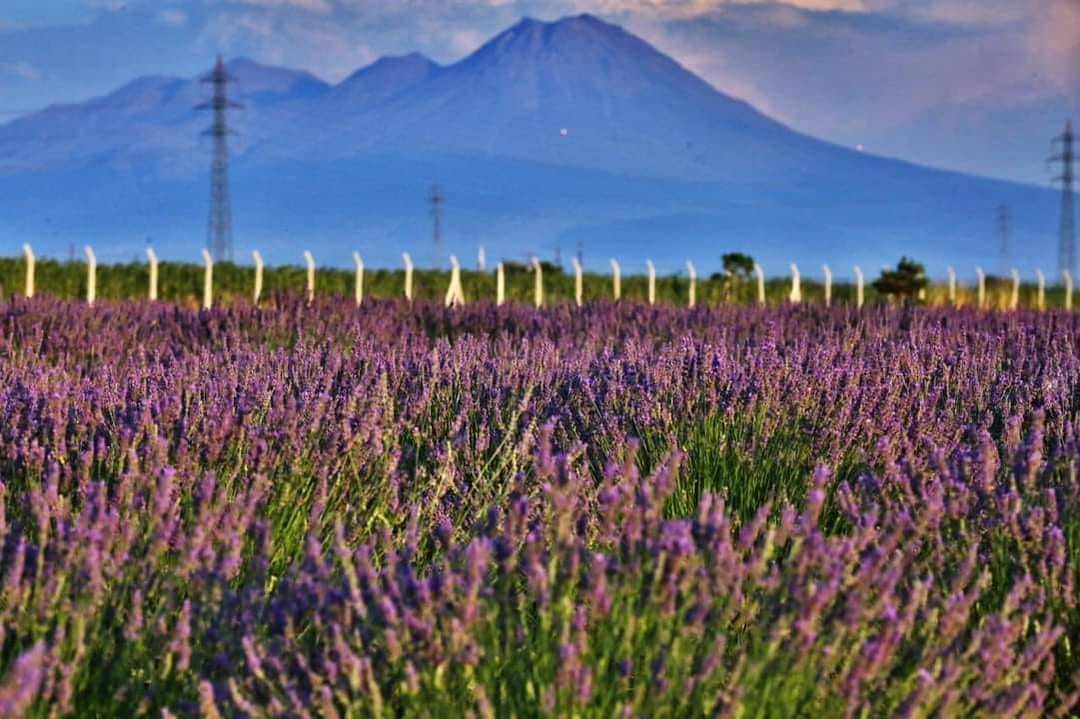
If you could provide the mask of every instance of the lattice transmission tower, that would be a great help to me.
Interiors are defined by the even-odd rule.
[[[430,199],[433,224],[433,265],[437,268],[442,267],[442,226],[443,208],[446,202],[446,198],[440,185],[432,185]]]
[[[242,105],[228,99],[228,84],[236,80],[227,73],[223,59],[219,54],[214,68],[210,74],[202,78],[202,82],[213,85],[213,95],[210,102],[198,105],[195,109],[212,111],[212,125],[202,134],[213,138],[213,155],[211,173],[210,203],[207,236],[207,243],[214,261],[233,261],[232,213],[229,185],[229,170],[228,137],[232,134],[227,121],[227,111],[231,109],[242,109]]]
[[[1054,181],[1062,184],[1061,212],[1059,229],[1058,264],[1059,275],[1067,270],[1072,277],[1076,278],[1076,248],[1073,163],[1075,158],[1074,149],[1074,136],[1070,122],[1066,122],[1065,130],[1062,135],[1054,139],[1055,151],[1059,146],[1061,150],[1049,158],[1050,162],[1061,165],[1062,169],[1061,173]]]

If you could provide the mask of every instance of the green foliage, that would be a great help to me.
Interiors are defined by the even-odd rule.
[[[743,253],[733,252],[722,255],[722,265],[725,273],[729,275],[742,279],[748,278],[754,271],[755,262],[752,256]]]
[[[925,269],[922,264],[903,256],[898,263],[895,270],[883,270],[880,277],[872,283],[872,287],[879,293],[886,296],[894,297],[907,301],[921,299],[920,295],[929,285]]]

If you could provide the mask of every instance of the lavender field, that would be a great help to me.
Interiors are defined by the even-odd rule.
[[[1080,314],[876,307],[664,307],[596,302],[582,310],[472,304],[461,308],[323,299],[311,306],[283,295],[262,310],[241,304],[208,313],[143,302],[78,303],[45,298],[0,303],[0,717],[697,717],[1067,717],[1080,710]]]

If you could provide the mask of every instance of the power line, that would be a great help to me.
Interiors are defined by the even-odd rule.
[[[1075,215],[1073,189],[1074,176],[1073,171],[1074,151],[1073,147],[1074,137],[1070,121],[1066,121],[1064,133],[1053,140],[1053,144],[1061,143],[1061,152],[1050,157],[1048,161],[1062,165],[1062,173],[1053,180],[1062,184],[1062,190],[1058,250],[1058,264],[1059,274],[1067,271],[1075,278],[1076,245],[1075,228]]]
[[[227,122],[227,109],[239,109],[243,106],[228,99],[227,92],[228,83],[236,80],[226,72],[223,58],[219,54],[214,70],[201,81],[213,85],[212,101],[197,106],[196,110],[212,110],[214,123],[203,134],[214,139],[214,147],[211,174],[211,188],[208,224],[208,246],[215,261],[233,261],[232,216],[228,177],[228,149],[227,138],[231,134]]]
[[[442,209],[446,201],[441,187],[437,184],[432,186],[430,200],[432,206],[433,230],[433,266],[437,268],[442,267]]]

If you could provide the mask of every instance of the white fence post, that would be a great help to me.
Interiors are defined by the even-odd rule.
[[[1010,310],[1014,311],[1018,309],[1019,301],[1020,276],[1017,269],[1014,267],[1011,271],[1012,281],[1012,290],[1010,300]]]
[[[505,302],[505,272],[503,262],[498,262],[496,269],[496,282],[497,306],[502,306]]]
[[[1062,272],[1065,285],[1065,309],[1071,311],[1073,302],[1073,280],[1071,274],[1068,270]]]
[[[158,258],[153,248],[147,247],[146,252],[149,264],[149,280],[148,297],[150,301],[156,301],[158,298]]]
[[[455,255],[450,255],[451,271],[451,275],[449,284],[445,299],[445,307],[451,307],[458,306],[464,304],[464,298],[460,275],[460,264]]]
[[[621,271],[619,263],[616,259],[612,258],[609,262],[612,271],[613,281],[613,294],[614,300],[619,301],[621,298]]]
[[[954,269],[951,265],[946,268],[948,277],[948,300],[951,306],[955,307],[957,302],[957,291],[956,274]]]
[[[212,292],[213,278],[213,260],[208,250],[204,248],[202,251],[202,256],[205,268],[204,280],[203,303],[202,302],[203,309],[208,310],[212,308],[212,302],[213,296]]]
[[[1037,285],[1037,293],[1036,306],[1039,311],[1043,311],[1045,308],[1045,276],[1041,269],[1036,269]]]
[[[315,289],[315,263],[313,255],[309,250],[305,250],[303,254],[306,266],[306,292],[307,302],[310,306],[314,301]]]
[[[363,300],[363,283],[364,265],[362,257],[355,251],[352,253],[356,269],[355,288],[355,300],[357,307],[361,307]]]
[[[800,303],[802,298],[801,291],[801,276],[798,268],[796,264],[792,263],[790,267],[792,275],[792,285],[789,297],[789,301],[792,303]]]
[[[854,268],[854,272],[856,279],[856,303],[857,309],[861,309],[864,304],[864,275],[860,266],[856,265]]]
[[[535,255],[532,259],[532,267],[535,274],[534,297],[534,303],[536,308],[541,308],[543,305],[543,281],[542,268],[539,259]]]
[[[88,270],[87,285],[87,301],[88,305],[92,306],[96,299],[96,257],[92,248],[88,245],[83,248],[87,259]]]
[[[655,305],[656,299],[656,272],[654,264],[651,259],[647,259],[646,263],[648,276],[648,302],[650,306]]]
[[[688,272],[689,278],[688,303],[689,308],[694,308],[696,305],[696,284],[697,278],[696,269],[692,261],[687,260],[686,264]]]
[[[583,304],[583,269],[579,260],[576,256],[571,259],[573,268],[575,272],[575,300],[576,306],[580,308]]]
[[[253,250],[252,255],[254,266],[254,271],[255,275],[254,279],[253,300],[254,305],[258,305],[260,300],[263,288],[263,279],[264,263],[261,254],[258,250]]]
[[[409,254],[406,252],[402,254],[405,270],[405,276],[404,293],[407,301],[411,303],[413,299],[413,263]]]
[[[826,307],[831,306],[832,288],[833,276],[830,268],[827,264],[823,265],[823,270],[825,282],[824,291],[825,289],[825,303]]]
[[[24,294],[27,299],[32,299],[35,292],[35,259],[32,248],[28,243],[23,243],[23,252],[26,262],[25,289]]]
[[[757,285],[758,305],[766,305],[765,285],[765,281],[763,269],[760,264],[755,263],[754,270],[757,280]]]
[[[985,303],[985,273],[982,268],[977,266],[976,268],[976,272],[978,283],[977,297],[978,307],[980,310],[984,309]]]
[[[447,289],[444,300],[444,306],[448,308],[454,306],[456,303],[456,294],[454,284],[454,276],[453,269],[457,262],[456,256],[450,255],[451,273]]]

